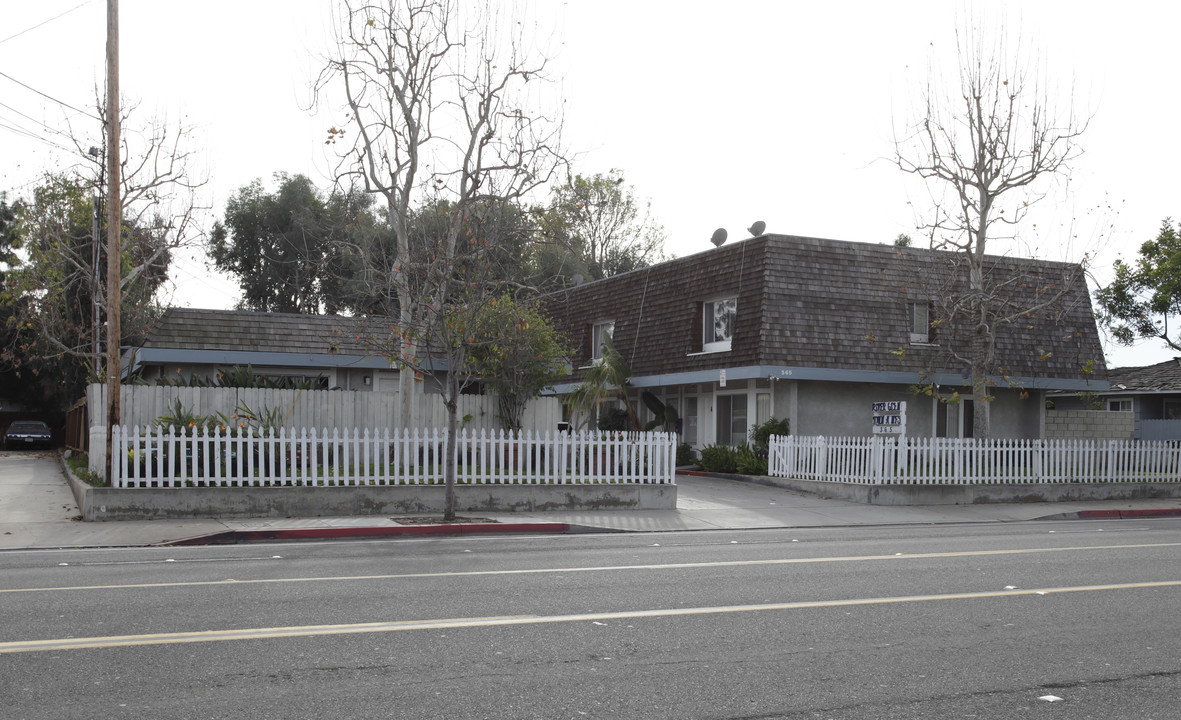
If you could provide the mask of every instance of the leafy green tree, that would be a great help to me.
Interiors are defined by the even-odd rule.
[[[528,402],[566,374],[569,352],[564,339],[535,305],[516,301],[507,292],[485,301],[475,318],[477,332],[473,334],[474,346],[472,354],[473,369],[486,388],[497,394],[501,419],[513,431],[521,430],[522,414]]]
[[[79,397],[86,382],[98,376],[105,323],[105,213],[96,210],[92,194],[94,185],[81,178],[59,174],[46,176],[42,184],[33,190],[32,200],[21,204],[15,216],[15,237],[25,258],[20,265],[9,270],[4,281],[11,330],[2,360],[9,368],[23,368],[22,377],[43,384],[40,405],[60,411]],[[159,312],[156,295],[166,285],[174,238],[169,224],[157,217],[126,214],[121,251],[121,345],[136,345]]]
[[[3,252],[5,269],[3,297],[4,331],[0,365],[2,369],[3,395],[7,398],[49,414],[52,421],[60,420],[62,410],[77,396],[75,392],[85,381],[85,368],[65,361],[49,335],[42,335],[37,317],[40,306],[36,286],[32,284],[34,267],[22,261],[16,250],[27,251],[31,264],[44,256],[35,237],[30,248],[24,248],[32,211],[28,204],[19,201],[12,206],[5,205],[0,211],[0,233],[4,246]],[[85,323],[81,314],[89,305],[78,307],[67,301],[64,308],[68,316],[59,319],[78,336],[66,342],[77,350],[91,338],[92,323]],[[44,198],[43,187],[37,192]]]
[[[663,260],[665,235],[663,228],[651,219],[649,206],[636,198],[632,187],[627,185],[621,170],[612,170],[608,173],[587,177],[577,175],[554,190],[549,204],[542,214],[542,235],[546,240],[584,260],[591,276],[586,279],[600,279],[644,267]]]
[[[0,193],[0,398],[26,406],[38,407],[43,403],[44,384],[38,380],[38,367],[35,360],[15,350],[34,341],[33,333],[20,322],[21,309],[24,299],[11,291],[10,272],[21,265],[21,259],[17,252],[20,248],[17,219],[24,206],[19,200],[9,205],[6,193]]]
[[[20,259],[17,253],[20,247],[20,241],[17,232],[17,217],[22,205],[19,201],[9,204],[7,193],[0,192],[0,291],[6,290],[7,286],[5,278],[8,270],[20,264]]]
[[[571,250],[565,242],[555,242],[539,231],[535,241],[530,245],[526,263],[523,268],[525,272],[523,283],[527,286],[536,290],[539,294],[568,288],[597,278],[587,260],[580,252]]]
[[[475,257],[479,259],[478,277],[481,282],[497,286],[510,293],[529,286],[528,264],[521,260],[528,256],[535,229],[532,217],[513,202],[488,201],[469,204],[456,225],[457,208],[449,199],[437,198],[432,202],[411,211],[405,235],[406,253],[399,252],[397,237],[384,224],[379,232],[345,240],[345,252],[354,260],[349,264],[355,274],[348,282],[350,306],[358,313],[391,317],[399,315],[398,293],[393,278],[403,277],[408,290],[419,290],[439,281],[447,270],[439,262],[450,253],[454,264],[450,269],[453,278],[470,271]],[[454,229],[460,234],[460,239],[452,251],[439,245],[439,239],[448,237]]]
[[[242,307],[255,311],[318,314],[366,306],[354,255],[346,251],[361,237],[377,233],[370,197],[358,191],[323,193],[304,175],[275,174],[277,189],[271,194],[257,180],[239,189],[226,205],[224,221],[215,223],[209,242],[209,250],[216,267],[237,277],[243,292]]]
[[[1170,327],[1170,319],[1181,316],[1181,236],[1170,217],[1163,221],[1156,238],[1141,244],[1138,258],[1133,265],[1120,260],[1115,263],[1115,277],[1111,284],[1096,291],[1100,321],[1107,327],[1118,342],[1129,345],[1141,339],[1160,340],[1175,350],[1181,351],[1181,336],[1175,324]]]

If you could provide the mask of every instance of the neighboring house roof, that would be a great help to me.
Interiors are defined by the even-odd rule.
[[[133,352],[137,364],[190,364],[276,366],[317,368],[342,367],[389,368],[390,362],[367,343],[364,330],[366,319],[352,317],[179,308],[168,308],[149,331],[144,344]]]
[[[946,385],[967,383],[967,364],[962,358],[971,340],[969,325],[959,320],[937,328],[937,338],[929,346],[910,343],[910,306],[959,293],[968,285],[960,254],[923,249],[780,235],[765,235],[543,296],[548,310],[576,343],[574,383],[592,357],[590,328],[595,322],[614,321],[614,345],[629,363],[635,386],[715,380],[720,369],[742,369],[728,376],[914,383],[924,378]],[[998,330],[997,363],[1007,377],[1027,388],[1085,389],[1093,384],[1105,389],[1103,356],[1081,268],[1075,264],[989,256],[984,271],[1014,307],[1039,305],[1039,299],[1061,294],[1057,301]],[[701,302],[736,295],[738,309],[731,350],[718,353],[700,353]]]
[[[1181,392],[1181,358],[1175,358],[1170,360],[1149,366],[1115,368],[1108,371],[1110,386],[1110,393],[1166,393]]]

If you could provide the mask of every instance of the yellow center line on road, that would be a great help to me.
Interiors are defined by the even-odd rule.
[[[237,579],[67,586],[33,587],[0,589],[0,595],[14,593],[192,587],[202,586],[297,583],[374,581],[400,579],[419,579],[624,571],[690,569],[765,566],[841,562],[860,562],[1023,555],[1033,554],[1111,550],[1180,547],[1180,543],[1160,543],[1107,545],[922,553],[902,553],[871,555],[672,563],[520,569],[429,572],[362,575]]]
[[[1181,580],[1132,583],[924,595],[703,607],[604,612],[545,616],[523,615],[283,627],[74,638],[0,642],[0,654],[227,641],[448,629],[582,622],[599,622],[616,620],[810,609],[938,601],[968,600],[1054,594],[1173,587],[1181,586]]]

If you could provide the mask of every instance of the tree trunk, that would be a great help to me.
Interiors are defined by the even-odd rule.
[[[989,304],[986,298],[983,268],[987,224],[986,215],[982,214],[973,252],[970,256],[969,290],[971,301],[969,317],[973,319],[974,325],[970,342],[970,372],[972,385],[973,413],[972,437],[982,439],[990,437],[990,390],[988,382],[988,375],[990,368],[989,337],[991,322]],[[982,205],[986,213],[989,208],[988,198],[982,195]]]
[[[399,393],[397,422],[400,429],[407,432],[413,425],[413,407],[415,386],[413,370],[404,366],[399,369],[398,377],[399,381],[398,386]]]
[[[454,372],[449,372],[447,382],[448,399],[446,403],[447,415],[447,431],[445,443],[445,505],[443,519],[447,521],[453,521],[456,516],[455,508],[456,502],[455,492],[456,478],[456,456],[458,425],[458,399],[459,393],[458,380]]]

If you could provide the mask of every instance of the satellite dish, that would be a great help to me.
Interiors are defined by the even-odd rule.
[[[716,247],[720,247],[727,239],[727,231],[723,228],[719,228],[712,234],[711,241]]]
[[[764,234],[766,227],[766,223],[760,220],[753,223],[751,227],[748,230],[752,236],[758,237]]]

